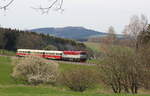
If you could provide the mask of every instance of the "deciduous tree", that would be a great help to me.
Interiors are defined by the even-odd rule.
[[[110,43],[113,44],[115,43],[116,39],[117,39],[115,30],[113,26],[110,26],[108,29],[108,36],[107,37]]]
[[[130,22],[125,28],[124,32],[126,37],[129,38],[132,45],[132,47],[135,47],[133,48],[138,49],[139,45],[138,37],[141,32],[145,32],[146,28],[147,30],[148,21],[147,17],[145,15],[141,15],[141,17],[140,17],[136,15],[135,15],[131,17]]]

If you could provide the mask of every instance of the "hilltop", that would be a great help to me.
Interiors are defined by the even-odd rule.
[[[55,28],[51,27],[47,28],[41,28],[31,29],[30,31],[44,34],[48,34],[54,36],[64,38],[73,39],[83,41],[81,40],[86,40],[90,37],[101,36],[105,36],[107,33],[96,31],[89,29],[87,29],[83,27],[74,27],[68,26],[70,27],[59,28]]]

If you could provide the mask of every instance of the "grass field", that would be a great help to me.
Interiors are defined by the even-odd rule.
[[[33,86],[29,86],[21,84],[21,82],[16,82],[12,79],[10,73],[11,75],[12,70],[11,59],[8,57],[0,57],[0,96],[150,96],[150,95],[133,95],[117,94],[102,94],[100,87],[92,89],[88,89],[87,91],[83,92],[74,92],[63,86],[51,86],[45,85]],[[74,65],[64,64],[60,64],[60,69],[61,71],[70,70],[68,69],[78,67],[89,68],[96,68],[94,67],[88,66]]]
[[[1,55],[0,60],[0,85],[5,85],[14,84],[15,83],[13,79],[11,78],[11,74],[10,74],[12,70],[12,67],[10,63],[11,63],[11,61],[9,57],[2,57]]]
[[[78,65],[70,64],[60,63],[59,65],[60,71],[71,70],[69,69],[78,68],[83,68],[88,69],[86,68],[92,69],[96,69],[98,67],[94,66],[90,66],[82,65]]]
[[[148,95],[133,95],[117,94],[106,94],[108,95],[104,94],[96,93],[82,92],[84,93],[78,92],[74,92],[67,90],[65,90],[57,88],[46,87],[40,86],[36,87],[26,86],[10,86],[12,87],[8,87],[0,88],[0,96],[150,96]]]
[[[4,55],[11,56],[15,56],[15,52],[6,50],[0,49],[0,55]]]
[[[101,46],[100,43],[87,42],[84,42],[84,43],[86,46],[94,51],[99,52],[101,52],[100,47]]]

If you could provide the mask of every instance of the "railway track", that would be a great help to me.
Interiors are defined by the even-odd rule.
[[[98,64],[84,62],[77,62],[65,61],[55,60],[51,60],[58,63],[70,64],[79,65],[92,66],[96,66]],[[10,56],[4,55],[0,55],[1,56],[9,57],[15,59],[19,57],[16,56]]]

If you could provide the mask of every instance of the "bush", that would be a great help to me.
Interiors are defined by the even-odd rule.
[[[86,90],[87,88],[91,87],[95,84],[96,80],[96,76],[94,71],[89,69],[77,68],[73,69],[72,69],[63,73],[63,80],[64,84],[72,90],[74,91],[78,91],[82,92]]]
[[[43,83],[47,83],[54,84],[56,81],[58,74],[58,64],[54,62],[51,61],[51,62],[39,57],[27,56],[27,57],[19,59],[16,63],[13,69],[13,71],[12,75],[15,79],[19,80],[18,79],[26,82],[30,84],[35,85]]]
[[[106,59],[103,59],[99,65],[101,73],[100,75],[101,79],[107,86],[111,87],[114,93],[122,93],[120,92],[132,93],[134,94],[138,92],[139,88],[141,88],[141,84],[143,80],[144,71],[145,69],[143,65],[143,63],[141,63],[141,58],[138,54],[133,51],[126,49],[121,50],[123,49],[117,48],[119,49],[114,49],[113,51],[109,51],[109,52],[105,58]]]
[[[139,51],[139,55],[141,63],[144,67],[143,70],[144,70],[143,73],[142,80],[142,84],[145,89],[150,90],[150,69],[149,71],[150,67],[150,61],[149,63],[150,59],[150,54],[149,56],[150,50],[150,46],[149,45],[143,46],[145,47],[141,46],[144,48],[140,48]]]

